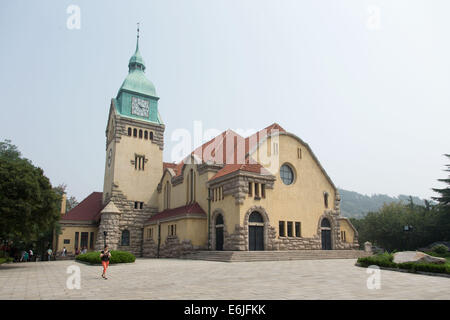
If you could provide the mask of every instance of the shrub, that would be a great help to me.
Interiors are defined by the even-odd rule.
[[[392,268],[396,268],[397,266],[393,261],[393,255],[388,253],[384,253],[376,255],[367,257],[359,258],[357,262],[363,266],[363,267],[367,267],[371,265],[377,265],[379,266]]]
[[[444,244],[440,244],[435,246],[431,248],[432,252],[436,253],[437,254],[441,254],[443,255],[448,253],[448,249],[447,246],[443,245]]]
[[[445,273],[450,274],[450,263],[443,264],[421,263],[417,263],[411,262],[401,263],[397,264],[393,262],[393,254],[386,253],[368,257],[360,258],[358,259],[358,263],[363,267],[367,267],[371,265],[376,265],[382,267],[394,268],[398,268],[406,270],[410,270],[412,272],[420,271],[424,272],[439,273]]]
[[[7,258],[0,258],[0,264],[11,262],[13,262],[13,258],[5,257]]]
[[[111,251],[111,255],[110,262],[111,264],[122,263],[130,263],[135,262],[135,256],[131,253],[123,251]],[[75,260],[77,260],[90,263],[93,264],[101,264],[100,253],[101,252],[93,251],[95,252],[90,252],[83,254],[78,255]]]

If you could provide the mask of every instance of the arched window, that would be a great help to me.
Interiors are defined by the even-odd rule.
[[[144,132],[144,139],[148,139],[148,132],[146,129]]]
[[[223,225],[224,223],[223,217],[220,213],[216,218],[216,224],[215,222],[216,227],[218,225]]]
[[[129,246],[130,242],[130,232],[127,230],[123,230],[122,232],[121,241],[121,245],[124,246]]]
[[[328,208],[328,198],[329,194],[326,192],[324,192],[324,204],[325,208]]]
[[[263,223],[264,221],[262,216],[259,212],[255,211],[251,213],[249,217],[249,222],[252,222]]]
[[[166,183],[164,191],[164,209],[166,209],[170,208],[170,190],[171,192],[169,181],[166,181]]]
[[[293,183],[294,179],[294,174],[292,169],[289,165],[285,164],[281,166],[280,171],[280,177],[284,184],[289,185]]]
[[[328,219],[326,218],[324,218],[321,222],[321,227],[324,228],[331,228],[331,225]]]
[[[189,194],[189,202],[191,203],[195,201],[195,179],[194,170],[192,169],[190,169],[189,180],[189,185],[188,187],[190,191]]]
[[[140,128],[139,133],[139,137],[141,140],[143,136],[143,132]]]
[[[137,130],[135,127],[133,130],[133,136],[136,137],[137,137]]]
[[[131,127],[128,127],[128,136],[131,136],[132,135],[132,131]]]
[[[150,131],[150,140],[153,140],[153,132]]]

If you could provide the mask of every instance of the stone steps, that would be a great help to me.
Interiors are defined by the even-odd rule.
[[[332,259],[355,259],[361,257],[370,256],[366,252],[359,250],[292,250],[290,251],[199,251],[187,254],[181,257],[183,259],[231,262],[271,261],[296,260],[309,260]]]

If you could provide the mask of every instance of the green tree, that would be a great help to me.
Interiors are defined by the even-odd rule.
[[[438,179],[438,181],[445,183],[447,186],[444,188],[433,188],[432,190],[439,194],[438,198],[437,196],[432,198],[438,202],[437,208],[439,217],[439,226],[437,231],[439,234],[442,240],[450,240],[450,175],[445,179]],[[450,172],[450,163],[445,166],[447,167],[444,171]],[[445,154],[446,157],[450,159],[450,154]]]
[[[11,140],[6,140],[0,143],[0,240],[14,241],[16,243],[30,243],[39,239],[43,235],[52,231],[59,217],[59,211],[58,196],[54,191],[49,180],[44,174],[42,169],[32,165],[31,161],[22,157],[17,147],[11,144]]]
[[[62,195],[65,194],[66,194],[67,198],[66,203],[66,213],[78,205],[78,202],[74,196],[67,196],[67,185],[65,184],[61,184],[56,187],[54,187],[54,191],[61,197],[62,200]]]

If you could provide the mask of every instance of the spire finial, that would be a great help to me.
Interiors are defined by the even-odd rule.
[[[138,21],[137,26],[137,39],[136,52],[138,50],[139,38],[139,27],[140,23]]]

